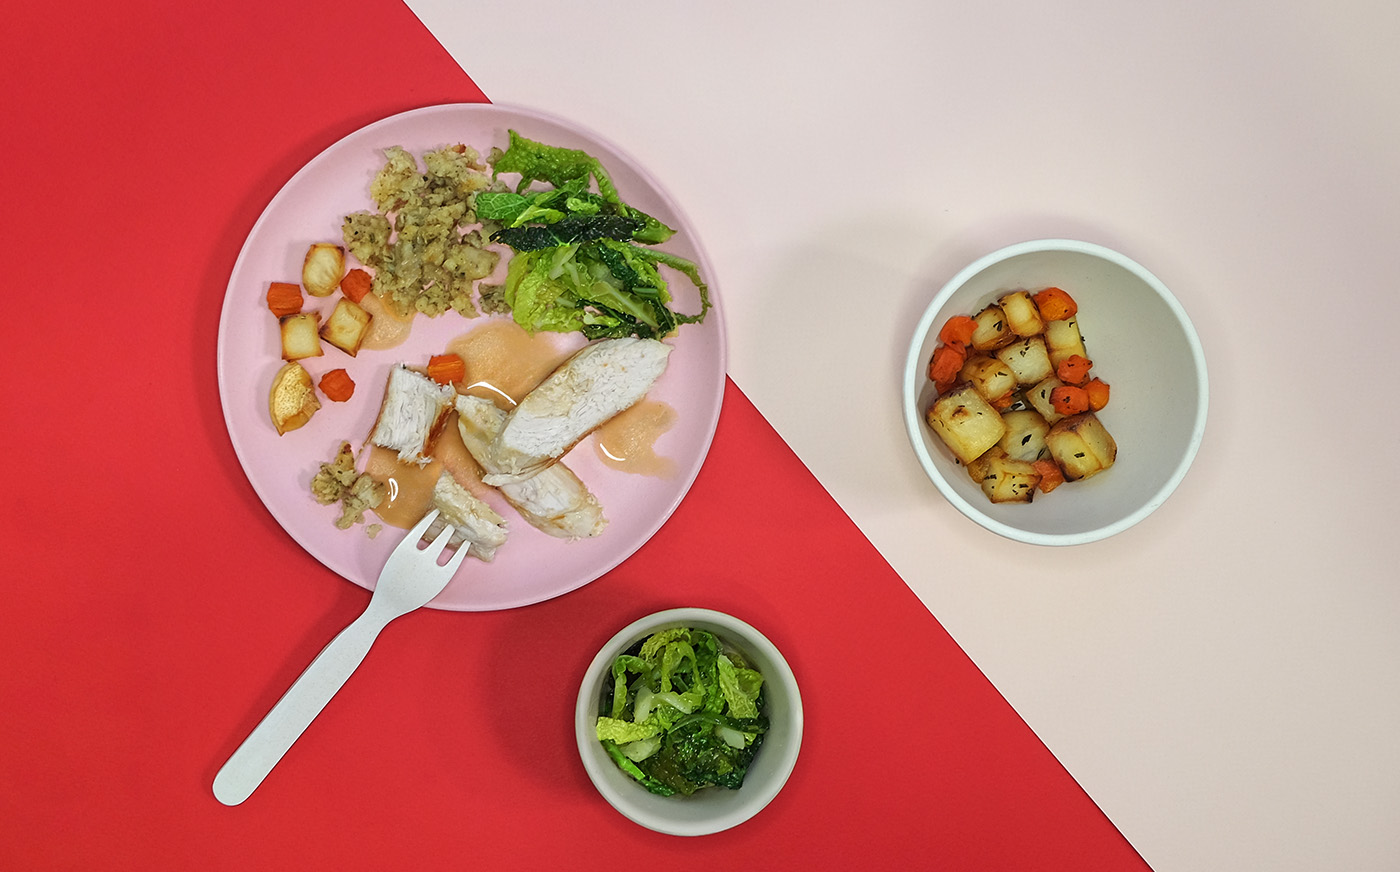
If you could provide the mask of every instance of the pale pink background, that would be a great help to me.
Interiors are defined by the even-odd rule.
[[[1400,321],[1394,248],[1400,236],[1399,6],[1388,2],[1074,2],[656,3],[409,0],[409,4],[492,100],[532,105],[584,121],[629,149],[662,179],[696,223],[725,287],[732,377],[994,683],[1155,869],[1393,869],[1400,860],[1400,692],[1400,595],[1393,553],[1400,413],[1388,395],[1393,326]],[[909,332],[937,288],[972,259],[1006,244],[1041,237],[1074,237],[1116,248],[1152,270],[1178,296],[1202,337],[1211,376],[1211,416],[1198,460],[1177,493],[1140,525],[1104,542],[1064,550],[1014,544],[981,529],[955,511],[920,473],[900,423],[899,376]]]

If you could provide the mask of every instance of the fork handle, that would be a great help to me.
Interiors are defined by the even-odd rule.
[[[236,805],[246,800],[361,663],[381,630],[397,616],[378,609],[371,603],[370,607],[340,633],[326,646],[225,763],[213,780],[213,794],[224,805]]]

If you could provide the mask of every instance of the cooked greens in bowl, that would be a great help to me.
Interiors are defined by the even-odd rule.
[[[723,646],[714,633],[701,629],[678,626],[652,634],[612,661],[612,683],[606,687],[595,735],[618,766],[650,791],[659,795],[689,794],[706,787],[739,789],[769,726],[763,710],[763,678],[735,648]]]
[[[622,815],[651,830],[676,835],[701,835],[722,831],[748,820],[774,800],[795,767],[803,732],[802,702],[791,667],[770,640],[749,624],[716,610],[681,608],[658,612],[636,620],[615,634],[597,653],[584,674],[575,708],[575,738],[586,773],[598,790]]]

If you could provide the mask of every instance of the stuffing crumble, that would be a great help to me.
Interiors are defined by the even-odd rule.
[[[474,212],[474,195],[479,191],[499,188],[475,149],[461,144],[424,153],[422,168],[412,154],[397,145],[385,149],[386,162],[371,183],[371,195],[379,212],[361,211],[346,216],[341,230],[347,248],[354,257],[373,271],[372,291],[402,318],[419,312],[432,318],[451,309],[468,318],[479,314],[473,302],[474,284],[494,273],[501,254],[489,248],[489,229],[479,223]]]
[[[348,442],[342,442],[333,461],[322,464],[318,472],[313,476],[310,485],[312,495],[321,505],[341,504],[341,513],[335,522],[336,528],[344,530],[364,521],[364,512],[380,505],[388,492],[386,486],[367,474],[356,471],[354,454]]]

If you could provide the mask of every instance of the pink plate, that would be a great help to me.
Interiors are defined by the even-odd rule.
[[[598,538],[572,542],[551,538],[528,525],[498,498],[491,500],[510,526],[510,537],[490,564],[470,558],[430,607],[466,611],[505,609],[542,601],[572,591],[606,573],[640,548],[671,515],[697,476],[715,432],[725,387],[725,337],[714,273],[686,216],[650,175],[616,147],[571,123],[533,111],[488,104],[449,104],[413,110],[378,121],[340,140],[307,164],[275,196],[252,229],[233,270],[222,310],[218,344],[218,374],[224,415],[234,449],[254,489],[279,524],[318,560],[353,583],[370,589],[403,531],[387,526],[372,540],[362,525],[343,532],[332,525],[338,509],[317,504],[309,493],[309,479],[345,440],[358,450],[372,427],[389,369],[400,361],[420,366],[450,341],[484,325],[490,318],[465,319],[451,312],[434,319],[417,318],[408,342],[389,350],[363,350],[353,358],[328,345],[323,356],[303,362],[315,380],[331,369],[346,368],[358,387],[350,403],[325,402],[307,426],[279,437],[268,418],[268,393],[273,375],[282,366],[277,320],[265,306],[269,281],[299,281],[302,258],[311,242],[339,242],[342,217],[374,206],[367,191],[388,147],[396,144],[414,153],[463,142],[484,154],[493,146],[506,147],[510,128],[541,142],[585,150],[602,161],[624,199],[679,230],[663,248],[698,263],[714,305],[703,324],[684,325],[669,341],[677,349],[649,398],[674,408],[677,423],[656,441],[655,452],[675,461],[675,474],[666,478],[630,474],[602,464],[589,438],[568,454],[567,462],[600,500],[610,524]],[[671,285],[679,311],[699,311],[698,295],[688,281],[677,275]],[[336,296],[308,300],[307,307],[328,314]],[[582,340],[560,336],[561,347]]]

